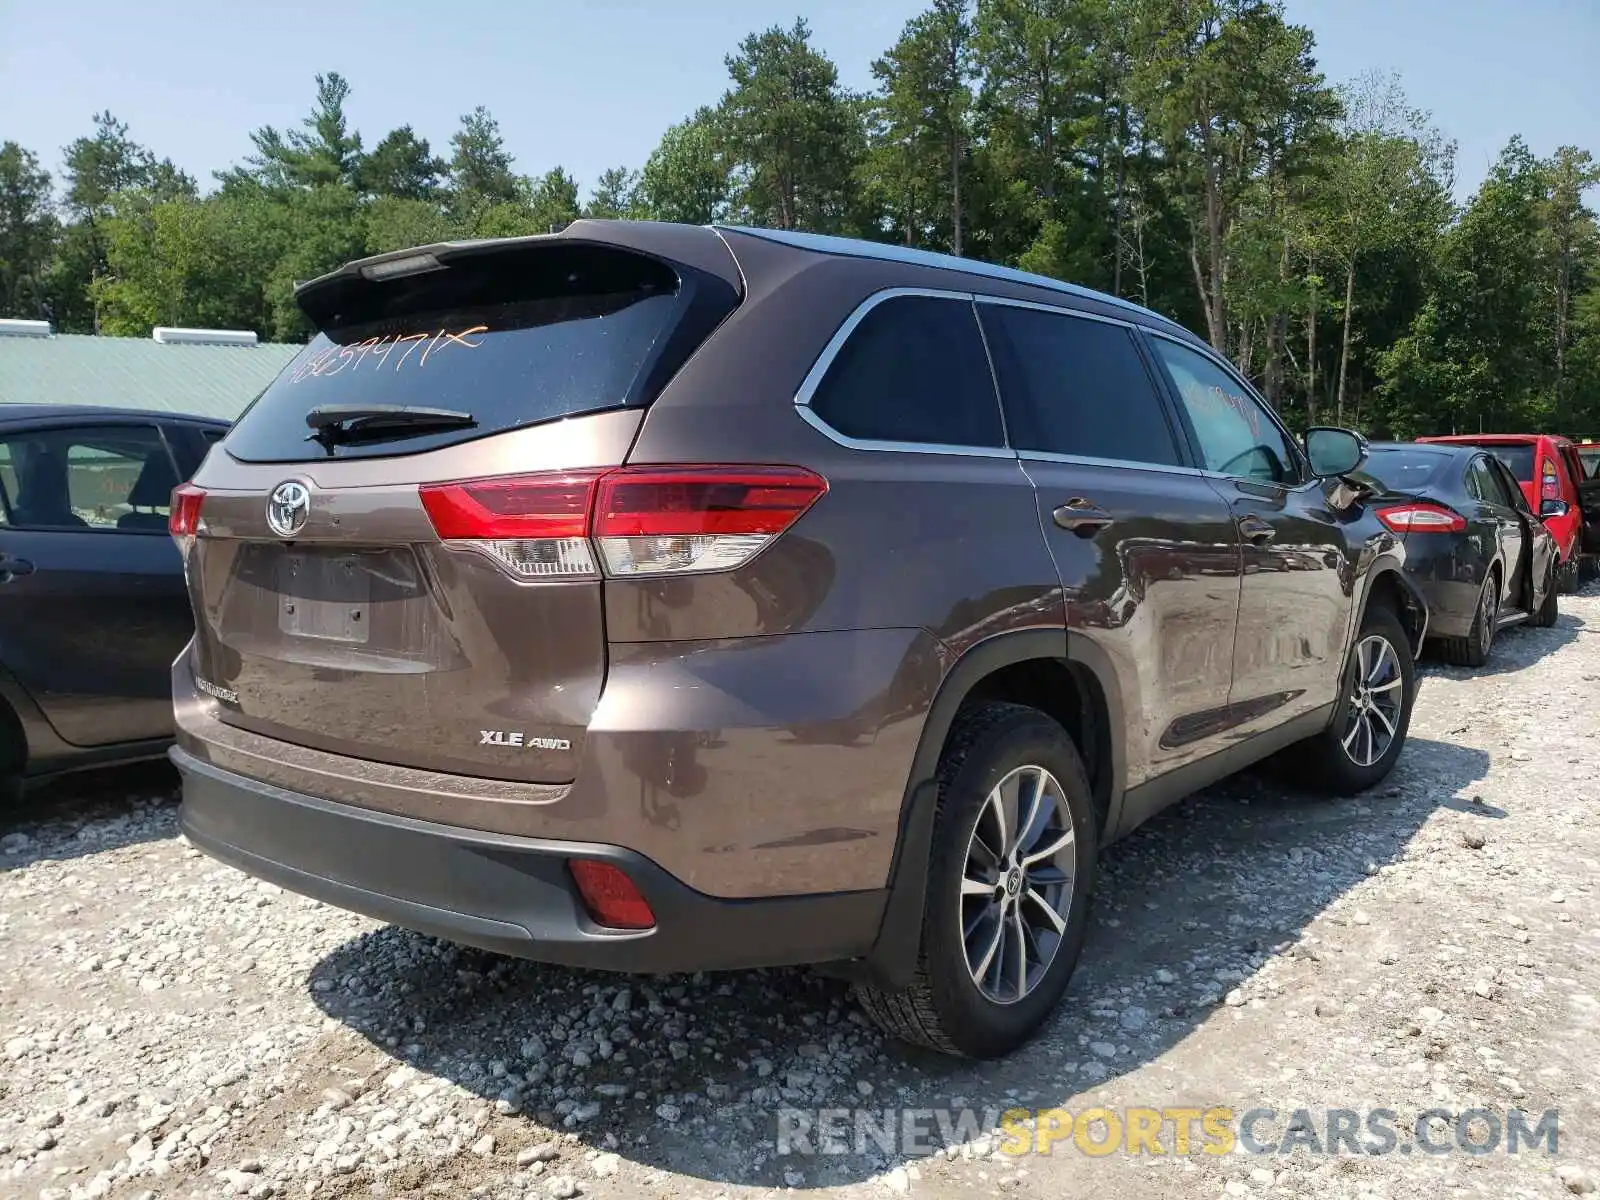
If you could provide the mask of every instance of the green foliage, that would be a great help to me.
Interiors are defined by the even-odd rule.
[[[640,174],[625,167],[616,167],[603,170],[582,215],[595,219],[625,219],[641,215],[638,194]]]
[[[846,232],[853,216],[856,167],[866,147],[859,106],[839,86],[837,69],[826,56],[811,46],[808,23],[799,18],[788,31],[776,26],[745,38],[725,63],[734,84],[722,99],[718,122],[727,151],[735,162],[733,206],[739,220],[748,224],[831,233]]]
[[[640,214],[650,219],[705,225],[726,216],[732,190],[731,167],[716,112],[703,107],[685,121],[669,127],[643,167],[635,195]]]
[[[14,142],[0,144],[0,315],[38,318],[49,307],[44,286],[57,233],[49,173],[40,167],[37,157]]]
[[[410,125],[406,125],[389,132],[360,163],[357,174],[360,191],[372,196],[410,201],[430,201],[438,195],[448,164],[432,155],[427,140],[417,138]]]
[[[470,208],[475,201],[490,205],[515,202],[519,184],[512,170],[513,157],[505,150],[497,120],[481,105],[461,118],[461,127],[452,139],[453,154],[449,167],[452,184],[459,200],[458,207]]]
[[[1589,151],[1567,146],[1541,162],[1517,139],[1465,206],[1453,203],[1453,148],[1407,100],[1398,79],[1369,73],[1335,89],[1319,73],[1312,31],[1287,19],[1280,0],[931,0],[873,64],[873,94],[851,95],[804,21],[749,34],[732,49],[724,94],[667,129],[643,165],[605,170],[582,204],[577,181],[558,165],[520,174],[493,115],[481,106],[464,115],[442,158],[408,125],[395,126],[368,150],[346,115],[350,86],[337,72],[320,75],[306,117],[286,132],[268,126],[249,134],[251,153],[202,196],[193,179],[137,142],[109,111],[62,151],[59,198],[38,156],[10,142],[0,148],[0,314],[49,317],[62,329],[141,335],[157,322],[245,327],[277,339],[309,333],[291,295],[295,284],[357,256],[456,238],[547,234],[582,216],[710,223],[725,221],[864,236],[979,257],[1110,291],[1174,317],[1230,355],[1294,426],[1339,419],[1379,436],[1532,425],[1600,436],[1600,228],[1592,206],[1600,173]]]

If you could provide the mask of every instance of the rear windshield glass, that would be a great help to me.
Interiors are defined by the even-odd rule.
[[[1585,449],[1578,450],[1579,459],[1583,466],[1585,478],[1592,479],[1600,478],[1600,449]]]
[[[1365,484],[1385,492],[1413,492],[1427,487],[1437,482],[1451,458],[1449,454],[1419,449],[1372,447],[1368,459],[1354,475]]]
[[[247,461],[290,461],[326,457],[353,458],[413,453],[538,422],[647,402],[640,389],[684,314],[686,299],[678,274],[652,258],[606,247],[546,245],[454,259],[450,266],[382,281],[343,280],[303,297],[302,304],[321,331],[238,420],[225,445],[232,457]],[[411,436],[335,443],[330,449],[308,441],[307,413],[322,406],[412,406],[470,414],[474,425]]]
[[[1496,444],[1483,447],[1508,468],[1516,479],[1523,483],[1533,482],[1534,447],[1530,444]]]

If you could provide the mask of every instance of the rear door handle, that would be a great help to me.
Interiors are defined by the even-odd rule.
[[[27,560],[0,555],[0,583],[10,582],[14,577],[32,574],[34,570],[34,564]]]
[[[1052,515],[1055,523],[1061,528],[1086,538],[1114,523],[1114,518],[1107,512],[1086,499],[1076,496],[1055,509]]]
[[[1243,538],[1256,545],[1264,545],[1271,542],[1275,536],[1275,530],[1272,525],[1260,518],[1253,515],[1249,515],[1239,519],[1238,527]]]

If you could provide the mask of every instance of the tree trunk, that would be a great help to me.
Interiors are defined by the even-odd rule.
[[[1570,275],[1567,249],[1564,245],[1558,250],[1555,345],[1555,378],[1554,413],[1555,425],[1558,431],[1566,420],[1564,400],[1566,365],[1565,354],[1568,332],[1570,293]]]
[[[959,258],[963,253],[961,190],[961,171],[960,167],[961,151],[960,131],[952,124],[950,145],[952,189],[952,253]]]
[[[1118,104],[1117,161],[1113,218],[1114,226],[1114,251],[1113,294],[1120,297],[1123,291],[1122,282],[1125,251],[1125,206],[1127,119],[1126,105]]]
[[[1344,421],[1344,404],[1350,341],[1350,336],[1355,278],[1355,264],[1353,256],[1348,265],[1346,282],[1342,340],[1336,402],[1337,421],[1341,426]]]
[[[1209,291],[1206,297],[1208,330],[1212,347],[1219,353],[1226,354],[1226,311],[1223,287],[1223,218],[1220,185],[1216,163],[1209,153],[1206,168],[1206,214],[1209,264],[1210,268]]]
[[[1306,325],[1307,333],[1307,426],[1314,426],[1316,422],[1316,341],[1317,323],[1316,284],[1314,280],[1310,283],[1310,299],[1308,308]]]

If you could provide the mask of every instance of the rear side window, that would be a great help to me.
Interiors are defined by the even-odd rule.
[[[24,529],[166,533],[170,494],[180,481],[176,467],[160,432],[152,426],[131,425],[48,429],[10,434],[0,446],[5,511],[10,525]]]
[[[1180,464],[1177,446],[1160,400],[1129,331],[1121,326],[1059,313],[995,304],[980,304],[983,324],[995,362],[1012,446],[1017,449],[1165,465]]]
[[[853,439],[967,447],[1002,447],[1005,440],[997,397],[972,305],[968,301],[920,296],[894,296],[868,310],[838,352],[811,399],[810,408],[838,433]]]
[[[736,304],[738,296],[719,280],[677,272],[653,258],[612,247],[547,243],[531,247],[452,257],[444,267],[382,280],[341,279],[302,295],[301,304],[320,332],[235,423],[226,446],[232,457],[247,461],[291,461],[333,455],[343,458],[413,453],[548,420],[648,403],[672,371]],[[319,407],[364,405],[413,406],[471,414],[472,426],[395,439],[339,443],[329,452],[308,441],[307,413]]]

